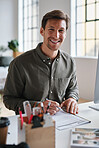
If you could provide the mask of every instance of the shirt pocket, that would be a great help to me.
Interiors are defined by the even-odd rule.
[[[55,87],[58,93],[58,96],[61,98],[63,98],[65,94],[65,93],[70,81],[70,78],[63,77],[61,78],[55,78]]]

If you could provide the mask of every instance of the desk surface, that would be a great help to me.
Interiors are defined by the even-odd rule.
[[[85,103],[79,104],[79,113],[78,115],[87,119],[91,121],[92,122],[78,127],[87,127],[85,128],[89,127],[87,128],[91,127],[90,128],[92,127],[99,128],[99,119],[97,118],[99,115],[99,111],[94,110],[90,108],[89,109],[89,105],[91,105],[94,103],[92,102],[87,102],[89,103]],[[56,141],[55,145],[56,147],[54,148],[70,148],[70,133],[71,129],[66,130],[68,129],[64,130],[61,131],[57,130],[56,131]],[[9,133],[11,134],[8,134],[7,143],[10,144],[17,144],[18,133],[17,124],[17,116],[11,116],[13,117],[9,117],[11,123],[9,127]]]

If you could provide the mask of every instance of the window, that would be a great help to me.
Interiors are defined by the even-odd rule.
[[[72,56],[93,56],[93,57],[98,55],[99,45],[99,0],[71,0],[71,52]]]
[[[19,16],[18,14],[19,18],[19,27],[18,25],[19,31],[19,46],[20,50],[25,52],[26,51],[32,49],[36,47],[38,42],[39,42],[38,29],[39,31],[39,0],[20,0],[18,1],[19,3]]]

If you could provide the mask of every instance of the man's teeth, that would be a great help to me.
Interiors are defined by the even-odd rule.
[[[56,43],[60,42],[59,41],[55,41],[51,40],[51,42]]]

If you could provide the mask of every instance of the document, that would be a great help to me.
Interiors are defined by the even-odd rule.
[[[92,122],[88,120],[77,115],[75,115],[62,111],[57,112],[55,115],[52,116],[53,120],[55,120],[56,128],[59,130],[61,130],[74,127],[77,126],[88,123]]]

